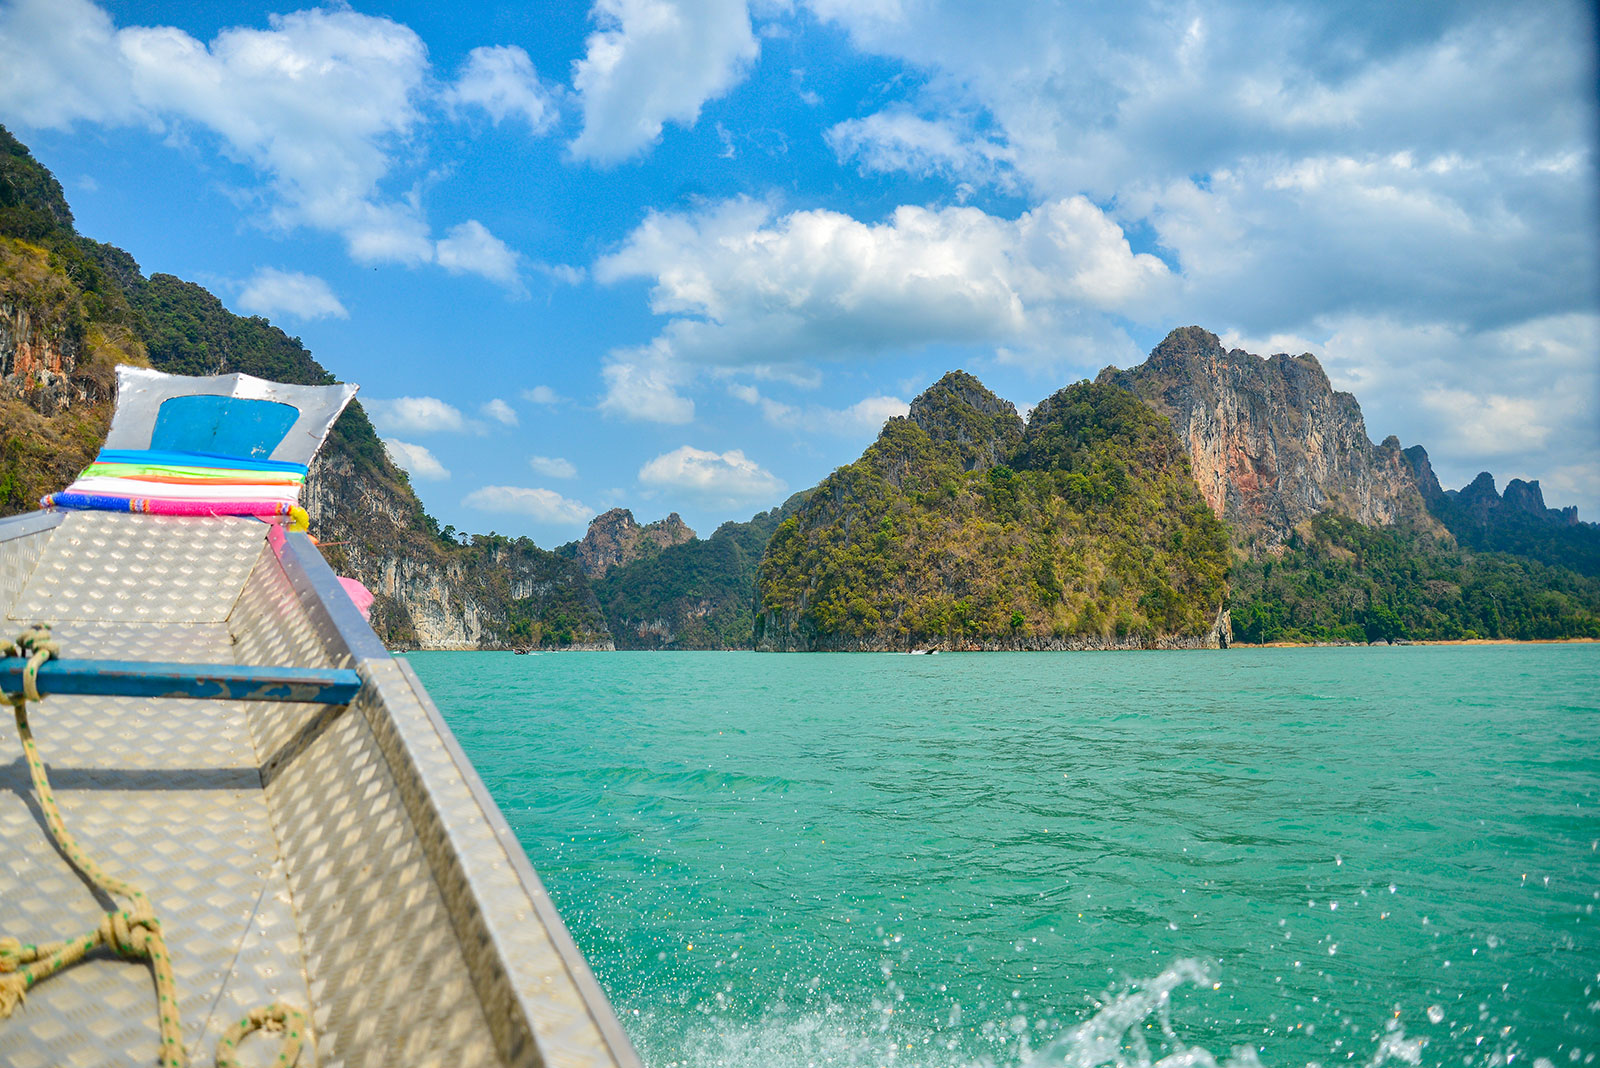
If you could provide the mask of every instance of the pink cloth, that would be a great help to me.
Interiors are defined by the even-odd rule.
[[[374,599],[374,594],[358,581],[351,578],[340,576],[338,580],[342,587],[364,619],[370,621],[370,612]],[[281,558],[286,541],[286,534],[282,526],[274,524],[268,533],[268,542],[275,555]]]
[[[338,580],[364,619],[370,621],[370,610],[374,600],[374,595],[360,582],[351,578],[340,576]]]

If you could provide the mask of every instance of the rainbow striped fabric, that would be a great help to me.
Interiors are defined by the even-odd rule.
[[[104,449],[65,491],[42,498],[42,507],[138,512],[152,514],[200,516],[292,516],[298,509],[298,499],[308,471],[307,465],[286,461],[256,460],[172,451]]]

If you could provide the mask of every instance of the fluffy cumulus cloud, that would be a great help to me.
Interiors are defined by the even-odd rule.
[[[670,345],[659,338],[654,344],[612,353],[602,368],[602,377],[606,387],[599,406],[606,414],[629,419],[675,425],[686,424],[694,419],[695,403],[680,391],[692,376],[691,371],[676,359]]]
[[[1007,220],[972,207],[899,207],[886,222],[871,224],[825,209],[776,214],[769,204],[741,198],[689,213],[653,213],[614,251],[595,263],[594,277],[605,284],[638,277],[652,281],[651,310],[672,317],[662,342],[679,358],[702,363],[781,363],[809,358],[872,354],[939,342],[1011,342],[1045,336],[1063,308],[1076,307],[1125,314],[1149,310],[1165,297],[1172,274],[1154,255],[1133,253],[1120,227],[1085,198],[1071,196]]]
[[[538,522],[564,526],[585,524],[594,513],[581,503],[544,488],[497,485],[490,485],[470,492],[462,501],[463,506],[489,512],[514,514],[530,517]]]
[[[641,484],[651,491],[686,495],[709,507],[735,507],[772,500],[786,488],[784,482],[751,460],[740,449],[719,453],[694,448],[687,445],[656,457],[642,466],[638,476]]]
[[[954,2],[858,6],[813,0],[812,11],[844,27],[860,48],[904,59],[937,73],[920,117],[901,104],[834,128],[839,153],[873,168],[982,176],[992,160],[1007,165],[1041,203],[1081,193],[1111,207],[1117,221],[1148,227],[1181,268],[1185,317],[1256,331],[1304,328],[1316,315],[1421,313],[1441,321],[1465,312],[1486,328],[1589,304],[1600,279],[1594,253],[1592,20],[1579,4],[1534,3],[1418,9],[1378,20],[1369,4],[1267,9],[1242,4],[1097,6],[1026,3],[1005,20]],[[983,137],[945,116],[952,93],[992,122]]]
[[[968,186],[993,185],[1009,191],[1016,187],[1012,165],[1013,151],[1007,144],[977,135],[945,118],[933,120],[899,108],[841,122],[826,132],[827,141],[841,159],[855,159],[863,170],[884,173],[907,171],[925,175],[938,175]]]
[[[436,248],[437,262],[449,272],[476,274],[499,283],[518,295],[526,293],[518,271],[519,255],[476,220],[469,220],[450,228],[446,237],[438,242]]]
[[[376,425],[384,431],[406,433],[458,432],[475,428],[459,409],[437,398],[408,396],[393,399],[364,398],[362,403]]]
[[[444,480],[450,478],[450,472],[443,466],[429,449],[419,444],[410,443],[394,438],[384,438],[383,442],[392,462],[407,472],[411,477],[421,480]]]
[[[558,109],[551,91],[541,83],[530,57],[522,48],[513,46],[491,46],[472,49],[457,81],[446,90],[444,97],[446,104],[457,109],[476,108],[486,112],[496,125],[509,118],[520,119],[535,136],[548,131],[558,118]]]
[[[688,126],[696,121],[704,103],[728,91],[742,79],[759,52],[745,0],[596,0],[592,15],[598,28],[586,41],[586,55],[574,64],[572,81],[583,113],[582,130],[569,146],[573,157],[608,164],[625,159],[655,143],[667,121]]]
[[[260,268],[244,285],[238,299],[238,307],[246,313],[267,316],[286,316],[305,321],[327,318],[348,318],[348,312],[324,279],[306,273],[285,271],[274,268]]]
[[[476,222],[464,224],[438,244],[414,200],[389,194],[383,188],[398,150],[423,121],[422,103],[432,90],[426,44],[407,26],[345,8],[313,9],[269,17],[269,28],[234,27],[221,30],[209,45],[172,26],[115,26],[106,12],[87,0],[15,0],[0,9],[0,103],[11,121],[34,127],[68,128],[80,122],[199,130],[219,140],[225,156],[244,163],[265,180],[266,224],[282,228],[308,227],[339,234],[357,262],[417,265],[437,260],[452,270],[470,271],[512,287],[515,265]]]
[[[1159,257],[1134,253],[1120,227],[1084,197],[1069,197],[1007,219],[970,207],[900,207],[886,222],[870,224],[830,210],[797,211],[780,216],[766,203],[739,198],[689,213],[652,213],[618,249],[597,261],[593,275],[604,284],[642,277],[651,281],[651,309],[671,319],[651,345],[614,353],[605,371],[608,390],[602,406],[633,417],[683,423],[693,417],[692,402],[679,392],[694,374],[688,365],[776,365],[905,351],[933,343],[966,343],[1048,350],[1080,312],[1147,314],[1167,300],[1173,276]]]

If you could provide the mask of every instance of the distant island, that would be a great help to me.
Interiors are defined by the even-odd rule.
[[[596,517],[582,540],[547,551],[526,538],[461,534],[429,517],[357,402],[346,411],[312,469],[304,499],[331,564],[374,590],[373,626],[391,647],[452,649],[742,649],[807,650],[1185,648],[1244,643],[1600,638],[1600,526],[1545,506],[1538,482],[1510,481],[1501,493],[1487,472],[1460,490],[1443,490],[1421,445],[1370,441],[1356,398],[1333,390],[1316,357],[1227,352],[1214,334],[1194,326],[1174,330],[1139,366],[1064,386],[1023,417],[971,375],[955,370],[931,385],[855,461],[776,508],[699,538],[675,514],[643,526],[624,508]],[[0,516],[29,510],[88,464],[107,431],[116,363],[135,363],[187,375],[239,371],[293,383],[333,380],[302,345],[262,318],[234,316],[207,290],[166,274],[146,276],[128,253],[77,234],[59,182],[0,127]]]

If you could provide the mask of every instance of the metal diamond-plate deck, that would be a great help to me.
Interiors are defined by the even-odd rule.
[[[125,661],[156,660],[187,663],[235,663],[233,640],[225,624],[146,624],[113,622],[67,621],[52,624],[52,635],[62,647],[63,656],[76,659],[121,660]]]
[[[314,1001],[313,1020],[324,1065],[370,1068],[476,1065],[497,1062],[484,1014],[467,971],[433,873],[365,716],[353,707],[331,721],[301,753],[278,770],[268,789],[275,825],[286,859]]]
[[[348,667],[351,658],[330,656],[324,636],[320,634],[300,606],[297,595],[270,548],[263,550],[227,623],[236,643],[235,651],[239,663],[286,665],[306,667]],[[311,721],[324,712],[319,706],[264,703],[250,704],[247,719],[259,754],[266,765],[284,757],[284,748]]]
[[[0,611],[9,610],[32,573],[53,532],[45,531],[34,535],[22,537],[0,542]]]
[[[72,511],[54,532],[25,587],[8,613],[13,620],[77,620],[202,623],[225,621],[262,549],[268,525],[249,519],[202,519]]]
[[[149,893],[168,939],[178,982],[186,1044],[207,1061],[220,1030],[250,1008],[283,997],[304,1005],[308,1000],[287,884],[270,828],[254,752],[240,706],[213,702],[53,697],[31,707],[30,720],[66,822],[90,854]],[[40,984],[11,1019],[0,1024],[0,1062],[11,1068],[153,1064],[158,1043],[153,986],[148,967],[105,956],[78,965]],[[90,931],[106,907],[50,844],[15,733],[0,730],[0,854],[8,859],[0,875],[0,931],[36,942]]]
[[[365,685],[350,707],[50,697],[31,716],[67,820],[92,853],[149,891],[171,942],[190,1052],[209,1062],[216,1035],[247,1008],[281,997],[306,1007],[313,1023],[302,1067],[512,1065],[522,1068],[638,1068],[638,1060],[518,844],[415,678],[377,643],[308,539],[292,534],[277,552],[264,544],[261,523],[72,515],[58,528],[0,541],[0,572],[24,587],[11,616],[53,622],[67,657],[357,667]],[[0,1066],[147,1064],[157,1044],[149,968],[108,958],[89,961],[39,985],[16,1016],[0,1024]],[[104,907],[49,845],[15,736],[0,730],[0,930],[34,940],[89,930]],[[6,545],[50,538],[35,567]],[[273,1048],[271,1041],[247,1043],[245,1063]]]
[[[454,754],[400,663],[392,661],[371,666],[371,679],[381,688],[383,717],[372,724],[414,817],[424,846],[435,858],[434,867],[491,1019],[503,1028],[526,1019],[534,1035],[499,1034],[502,1047],[514,1049],[531,1037],[546,1068],[589,1068],[616,1063],[591,1007],[579,988],[588,971],[574,949],[575,964],[564,957],[559,946],[571,940],[535,878],[531,887],[518,876],[516,860],[507,847],[521,851],[507,829],[502,840],[482,800],[474,794]],[[604,996],[589,982],[602,1005]]]

